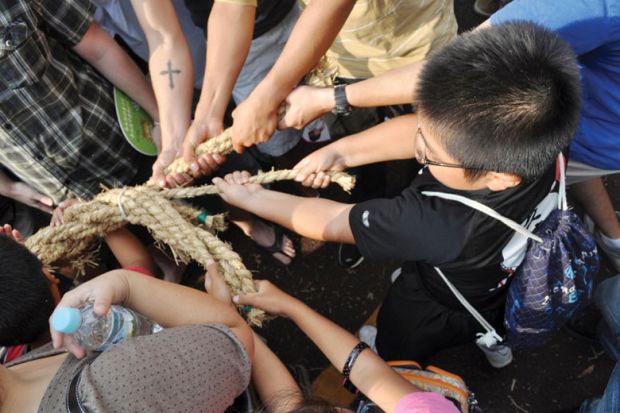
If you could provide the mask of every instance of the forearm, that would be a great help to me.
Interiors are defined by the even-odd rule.
[[[252,367],[252,381],[260,399],[269,412],[274,412],[289,411],[296,407],[298,402],[303,398],[302,392],[287,368],[282,362],[260,338],[254,333],[254,356]]]
[[[331,45],[345,22],[355,3],[355,0],[313,0],[306,7],[294,28],[284,49],[271,70],[265,78],[257,87],[253,94],[265,100],[266,104],[277,107],[306,74],[315,66]]]
[[[192,62],[189,47],[181,29],[173,6],[170,0],[131,0],[141,26],[146,36],[149,48],[149,70],[159,109],[162,139],[162,150],[179,150],[190,122],[191,114],[191,102],[193,90],[194,76]]]
[[[322,150],[333,150],[341,156],[346,167],[348,168],[391,160],[411,159],[415,157],[415,137],[417,124],[416,115],[403,115],[351,136],[338,140]]]
[[[379,76],[373,77],[363,81],[351,84],[346,87],[346,92],[349,103],[354,107],[373,107],[414,103],[418,77],[425,62],[421,61],[410,65],[394,69]]]
[[[250,358],[252,358],[254,345],[252,337],[252,331],[232,306],[215,298],[210,295],[195,289],[164,281],[126,270],[114,270],[114,275],[120,278],[118,282],[126,283],[124,305],[167,328],[181,326],[197,324],[222,324],[228,326],[235,334],[243,344]]]
[[[143,108],[155,121],[159,119],[154,92],[151,85],[135,63],[119,45],[96,23],[92,23],[90,27],[78,45],[74,46],[74,51],[87,61],[114,85],[125,92]]]
[[[236,327],[246,324],[233,307],[216,299],[210,295],[195,289],[171,283],[126,270],[115,270],[114,273],[127,283],[125,305],[150,319],[154,320],[164,327],[172,327],[192,324],[213,323],[219,323],[232,327]]]
[[[223,119],[234,85],[243,65],[251,44],[253,31],[256,7],[233,4],[215,2],[208,21],[208,37],[209,41],[207,49],[206,67],[202,91],[195,115],[197,121],[210,118]]]
[[[265,189],[254,192],[236,205],[263,218],[292,230],[301,235],[312,239],[336,242],[355,243],[348,220],[349,213],[353,205],[340,203],[322,198],[308,198],[295,196]]]
[[[126,228],[122,228],[105,236],[105,241],[108,246],[119,263],[123,267],[141,267],[147,270],[153,275],[156,270],[155,263],[145,247],[139,239]]]
[[[350,379],[357,388],[385,411],[392,412],[398,401],[405,395],[418,390],[412,385],[397,374],[375,353],[370,350],[363,350],[357,359],[350,373]],[[310,308],[299,300],[292,299],[287,315],[314,343],[337,369],[341,372],[350,353],[360,340],[355,336]]]

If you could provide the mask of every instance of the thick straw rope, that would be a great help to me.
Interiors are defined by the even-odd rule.
[[[209,261],[215,259],[234,295],[255,292],[252,275],[245,267],[239,255],[232,250],[230,246],[218,239],[215,232],[225,229],[224,217],[220,215],[208,217],[203,226],[197,226],[200,211],[178,200],[209,194],[218,194],[219,190],[213,185],[186,188],[164,189],[150,185],[105,190],[91,201],[73,205],[65,210],[64,217],[65,225],[43,228],[26,241],[26,246],[48,266],[61,262],[79,262],[87,251],[95,237],[104,236],[129,223],[140,225],[149,229],[155,239],[168,245],[176,256],[182,260],[193,259],[206,268]],[[233,148],[226,130],[221,136],[211,139],[198,147],[197,153],[229,153]],[[260,184],[292,179],[297,175],[295,170],[281,170],[261,173],[250,178],[250,182]],[[348,192],[354,185],[354,178],[342,172],[328,172],[332,180]],[[265,318],[265,313],[256,309],[252,309],[246,314],[250,323],[260,325]],[[188,166],[176,161],[185,171]]]

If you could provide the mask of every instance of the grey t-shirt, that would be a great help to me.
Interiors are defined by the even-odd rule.
[[[88,412],[124,412],[222,412],[247,388],[250,379],[251,363],[243,346],[227,326],[219,325],[194,325],[168,329],[154,335],[132,338],[113,346],[104,352],[90,354],[80,361],[69,354],[52,380],[41,401],[38,413],[66,413],[66,395],[71,381],[77,372],[82,369],[78,393],[79,399]],[[6,367],[58,354],[63,350],[52,350],[48,347],[31,353],[11,363]]]

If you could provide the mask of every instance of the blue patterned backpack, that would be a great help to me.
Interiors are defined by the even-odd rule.
[[[505,310],[506,344],[515,349],[527,349],[541,346],[548,342],[559,328],[568,321],[577,309],[588,302],[592,295],[592,280],[599,268],[599,259],[596,245],[592,236],[577,215],[567,207],[564,165],[564,157],[560,154],[558,161],[560,176],[560,183],[558,197],[558,207],[536,226],[533,232],[482,204],[458,195],[426,191],[421,193],[427,196],[434,196],[463,203],[500,221],[529,239],[525,257],[515,272],[509,287]],[[477,342],[489,346],[503,341],[490,324],[477,312],[448,280],[439,269],[435,268],[440,276],[459,300],[485,329],[488,333],[479,335]]]

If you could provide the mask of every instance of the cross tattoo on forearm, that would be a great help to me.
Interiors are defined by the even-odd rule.
[[[167,66],[167,70],[161,71],[160,74],[161,76],[167,75],[169,78],[169,85],[170,89],[174,89],[174,84],[173,75],[176,74],[180,74],[182,70],[176,70],[178,69],[173,70],[172,68],[171,61],[168,61]]]

